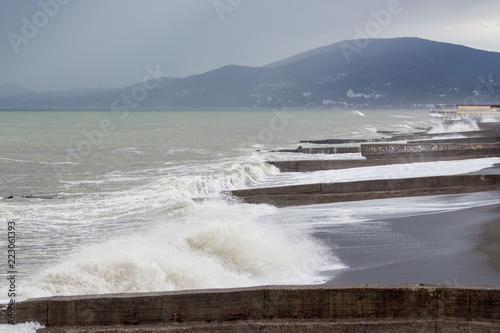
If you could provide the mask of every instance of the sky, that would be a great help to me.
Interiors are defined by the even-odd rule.
[[[342,41],[366,36],[374,38],[416,37],[462,45],[500,53],[500,1],[494,0],[298,0],[0,0],[0,84],[17,84],[37,91],[66,90],[78,88],[117,88],[139,83],[153,69],[165,76],[182,77],[205,72],[230,64],[249,66],[262,66],[314,48]]]

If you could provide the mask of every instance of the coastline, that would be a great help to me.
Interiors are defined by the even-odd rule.
[[[482,242],[475,248],[479,251],[486,254],[488,258],[488,263],[494,270],[500,274],[500,204],[491,211],[496,215],[496,219],[483,225],[482,228],[481,238]]]
[[[495,164],[495,165],[489,168],[486,168],[470,174],[500,174],[500,164]]]
[[[498,217],[499,205],[492,205],[465,209],[457,211],[384,220],[372,221],[367,224],[383,226],[387,229],[380,232],[370,232],[370,225],[366,229],[366,234],[344,234],[330,240],[340,245],[336,251],[341,261],[349,267],[335,275],[327,284],[365,283],[376,284],[421,283],[488,286],[500,285],[500,225]],[[367,241],[371,237],[377,241]]]

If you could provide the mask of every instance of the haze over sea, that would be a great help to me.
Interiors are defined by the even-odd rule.
[[[136,111],[125,113],[106,111],[0,111],[0,230],[3,235],[10,220],[17,223],[17,299],[59,295],[157,291],[205,288],[220,288],[272,284],[294,284],[335,283],[336,274],[349,269],[339,254],[335,236],[350,232],[365,233],[368,226],[384,238],[400,237],[398,261],[409,261],[439,256],[455,247],[403,237],[383,228],[383,222],[369,224],[369,221],[443,212],[500,203],[499,192],[451,196],[391,199],[279,209],[271,206],[242,204],[220,192],[228,190],[262,186],[470,173],[499,163],[499,158],[413,164],[304,173],[281,173],[266,160],[362,158],[360,154],[314,155],[268,152],[277,149],[295,149],[298,140],[334,138],[380,138],[376,130],[407,131],[434,126],[437,131],[444,130],[425,110],[226,110],[222,111]],[[472,123],[458,125],[453,130],[475,130],[477,126]],[[427,281],[401,281],[443,283],[442,276],[438,274]],[[369,267],[394,264],[373,259]],[[0,298],[6,298],[7,292],[3,287]]]

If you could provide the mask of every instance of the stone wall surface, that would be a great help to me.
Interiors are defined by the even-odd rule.
[[[500,156],[500,152],[493,151],[491,154],[485,154],[481,151],[477,156],[472,156],[470,152],[451,152],[451,154],[443,154],[442,152],[424,153],[419,153],[391,154],[384,155],[379,158],[364,159],[344,160],[304,160],[282,161],[272,161],[268,163],[277,167],[282,172],[309,172],[325,170],[335,170],[353,168],[375,166],[400,164],[430,162],[459,160],[470,159],[476,157],[480,158],[495,157]]]
[[[445,158],[454,156],[487,157],[500,156],[500,144],[492,143],[429,143],[425,144],[365,144],[361,145],[361,154],[367,159],[384,159],[407,158],[413,157],[414,158],[424,157]]]
[[[374,199],[443,194],[465,193],[494,190],[500,190],[500,175],[456,175],[452,176],[442,176],[396,179],[387,179],[349,182],[327,183],[261,188],[231,191],[230,193],[247,203],[265,203],[279,207],[307,205],[351,201],[369,200]]]
[[[336,332],[469,332],[472,327],[474,332],[500,332],[500,288],[464,287],[456,286],[392,285],[388,286],[374,285],[334,286],[322,285],[318,286],[276,286],[230,289],[145,293],[55,297],[30,300],[19,303],[17,309],[17,322],[35,321],[47,327],[39,332],[205,332]],[[4,310],[0,315],[0,323],[5,323],[7,319]]]

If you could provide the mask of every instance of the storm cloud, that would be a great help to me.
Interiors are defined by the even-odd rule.
[[[376,38],[411,36],[452,43],[493,51],[500,51],[500,2],[496,0],[445,0],[441,1],[381,0],[338,1],[326,0],[115,0],[40,0],[36,1],[1,1],[0,9],[0,84],[14,83],[39,91],[102,87],[121,87],[141,81],[148,66],[160,66],[162,71],[174,77],[182,77],[207,71],[229,64],[261,66],[307,50],[348,39],[366,36]]]

